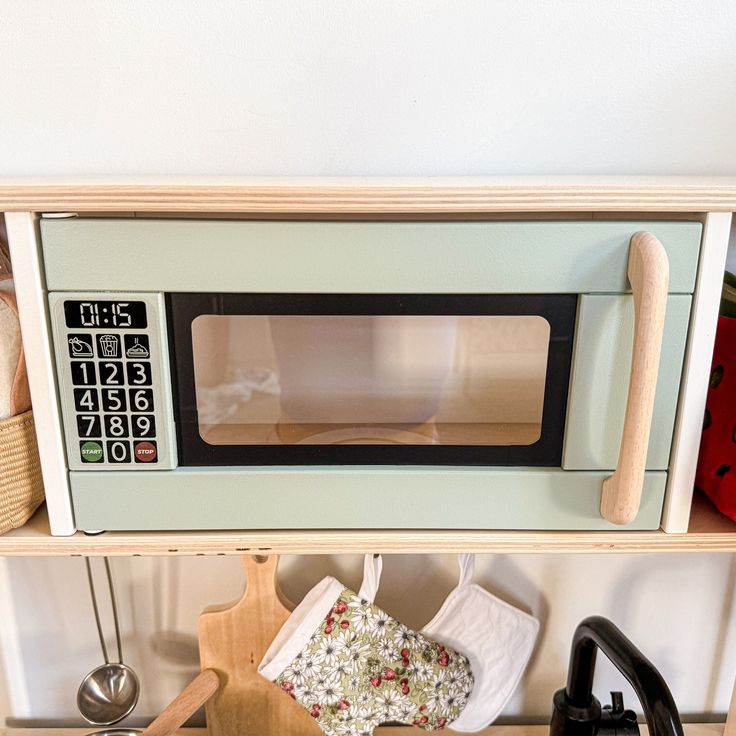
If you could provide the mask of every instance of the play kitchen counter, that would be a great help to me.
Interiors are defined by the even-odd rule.
[[[587,179],[180,179],[0,180],[0,209],[6,212],[47,497],[49,529],[60,540],[47,539],[43,517],[0,541],[7,554],[132,554],[351,551],[583,551],[731,549],[731,527],[710,526],[702,507],[691,516],[692,488],[720,287],[736,190],[734,178],[600,178]],[[77,530],[115,530],[93,540],[70,536]]]
[[[0,537],[0,555],[243,555],[288,554],[478,552],[479,553],[736,552],[736,526],[718,516],[702,498],[691,496],[719,296],[732,211],[736,210],[736,179],[597,179],[249,180],[234,179],[0,180],[0,211],[6,211],[14,259],[48,504],[24,527]],[[170,363],[194,358],[195,347],[166,354],[167,330],[182,335],[191,330],[201,316],[214,316],[191,296],[200,275],[213,315],[241,319],[289,315],[290,304],[266,304],[250,298],[258,291],[277,292],[278,262],[220,260],[217,268],[231,273],[213,283],[212,253],[226,254],[229,232],[253,242],[271,233],[279,249],[286,233],[317,233],[334,253],[341,253],[333,234],[358,232],[362,223],[381,225],[384,241],[365,242],[344,263],[353,291],[442,295],[442,279],[451,283],[454,296],[483,295],[484,275],[473,272],[474,259],[455,260],[444,249],[453,247],[453,231],[472,241],[472,233],[485,232],[503,250],[504,261],[523,271],[515,290],[533,297],[546,276],[554,304],[510,307],[502,273],[493,286],[500,300],[469,315],[533,317],[525,335],[537,334],[542,306],[555,339],[567,345],[556,356],[565,371],[546,375],[578,390],[567,404],[550,406],[559,423],[521,422],[514,437],[543,435],[546,450],[515,465],[498,460],[485,477],[482,462],[453,477],[448,464],[421,466],[409,493],[433,499],[413,523],[380,523],[382,513],[407,498],[371,502],[369,522],[360,523],[342,508],[339,524],[329,510],[300,527],[293,515],[287,524],[240,518],[195,503],[217,477],[229,493],[256,493],[248,464],[233,459],[233,436],[309,438],[296,415],[310,412],[309,396],[297,396],[282,427],[198,427],[200,438],[220,438],[204,453],[195,434],[182,441],[172,427],[194,410],[195,377],[180,371],[176,385],[163,380]],[[669,284],[639,283],[639,297],[656,287],[667,310],[646,311],[658,323],[664,366],[659,405],[642,406],[634,389],[623,428],[634,333],[650,347],[658,330],[635,329],[629,289],[646,270],[657,275],[663,250],[669,263]],[[115,409],[74,407],[75,390],[100,390],[100,398],[111,402],[116,383],[99,384],[86,371],[123,366],[126,401],[143,400],[131,392],[138,371],[155,405],[150,411],[125,410],[131,433],[115,441]],[[339,295],[339,275],[317,250],[315,272],[304,271],[288,278],[291,294],[313,290],[321,275],[327,295]],[[545,269],[531,273],[533,253],[518,256],[530,232],[546,228],[558,234],[546,242]],[[412,406],[431,407],[415,434],[426,439],[452,435],[426,395]],[[395,235],[409,233],[417,274],[390,268]],[[548,726],[492,726],[482,736],[545,736]],[[5,729],[0,736],[81,736],[93,729]],[[286,471],[269,487],[271,509],[292,510],[297,496],[278,497],[278,484],[300,479]],[[366,287],[349,267],[354,255],[359,265],[381,260],[379,276]],[[685,736],[722,736],[723,724],[686,724]],[[381,317],[426,316],[421,302],[407,315],[394,312],[405,305],[383,301]],[[509,481],[490,506],[483,500],[493,473]],[[607,391],[605,370],[610,364],[623,387],[594,400],[592,389]],[[601,508],[601,487],[616,469],[618,494]],[[436,524],[444,503],[466,505],[450,524]],[[240,272],[249,273],[247,304],[234,302]],[[644,255],[627,263],[626,250],[638,230],[651,234],[633,244]],[[180,236],[198,226],[207,235],[198,248]],[[432,364],[428,382],[434,387],[451,367]],[[620,423],[615,439],[600,431],[601,419]],[[103,468],[110,461],[145,466],[133,472]],[[650,365],[633,372],[654,392]],[[157,234],[166,242],[168,271],[156,252]],[[579,443],[562,446],[561,433],[573,427]],[[378,734],[405,736],[417,729],[378,728]],[[314,304],[317,315],[332,316],[330,299]],[[430,476],[446,474],[445,501]],[[176,490],[192,505],[188,517],[177,507]],[[264,415],[273,410],[274,393],[261,396]],[[333,474],[328,463],[305,493]],[[431,323],[434,336],[447,334],[456,326]],[[428,224],[442,235],[428,244],[422,240]],[[216,345],[217,328],[204,335],[203,345]],[[145,281],[151,274],[169,280],[161,286]],[[78,530],[118,529],[89,537]],[[52,338],[70,352],[48,351]],[[136,262],[128,273],[119,267],[131,256]],[[596,349],[576,354],[583,339]],[[117,254],[113,236],[118,231],[124,247]],[[136,505],[114,494],[136,493]],[[320,432],[337,432],[330,422],[320,423]],[[202,729],[182,729],[183,736],[200,736]],[[185,477],[194,457],[202,467]],[[300,446],[300,459],[309,456],[310,443]],[[104,266],[114,270],[111,282],[103,279]],[[103,309],[117,316],[112,330]],[[439,275],[434,257],[446,259]],[[231,465],[221,476],[213,465]]]

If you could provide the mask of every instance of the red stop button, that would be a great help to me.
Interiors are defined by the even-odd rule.
[[[156,443],[151,441],[143,441],[134,443],[134,453],[135,461],[144,463],[155,462],[157,457],[157,450]]]

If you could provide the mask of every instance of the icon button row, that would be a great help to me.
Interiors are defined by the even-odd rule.
[[[93,346],[96,341],[97,357],[114,359],[124,357],[131,359],[149,359],[150,351],[148,335],[136,335],[98,334],[95,340],[90,333],[68,335],[69,357],[77,359],[94,358]]]

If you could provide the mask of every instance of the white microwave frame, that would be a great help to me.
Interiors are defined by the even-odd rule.
[[[38,224],[41,215],[35,212],[23,211],[6,213],[6,222],[13,261],[20,318],[34,408],[39,449],[52,534],[59,536],[72,535],[76,530],[70,494],[47,308]],[[681,390],[677,411],[669,470],[669,479],[661,526],[666,533],[683,533],[687,531],[695,472],[720,298],[720,290],[730,234],[731,213],[709,212],[703,216],[704,228],[685,357]]]

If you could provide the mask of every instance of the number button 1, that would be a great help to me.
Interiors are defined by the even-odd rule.
[[[126,412],[126,398],[125,389],[121,388],[117,388],[115,389],[102,389],[102,406],[104,411],[109,412]]]
[[[129,389],[130,409],[133,412],[148,412],[153,411],[153,393],[152,389],[147,389]]]
[[[73,361],[71,364],[71,368],[72,384],[84,386],[91,385],[95,385],[96,379],[95,366],[93,362],[89,361]]]
[[[151,385],[151,366],[149,362],[127,362],[127,371],[128,383],[133,386],[140,385]]]

